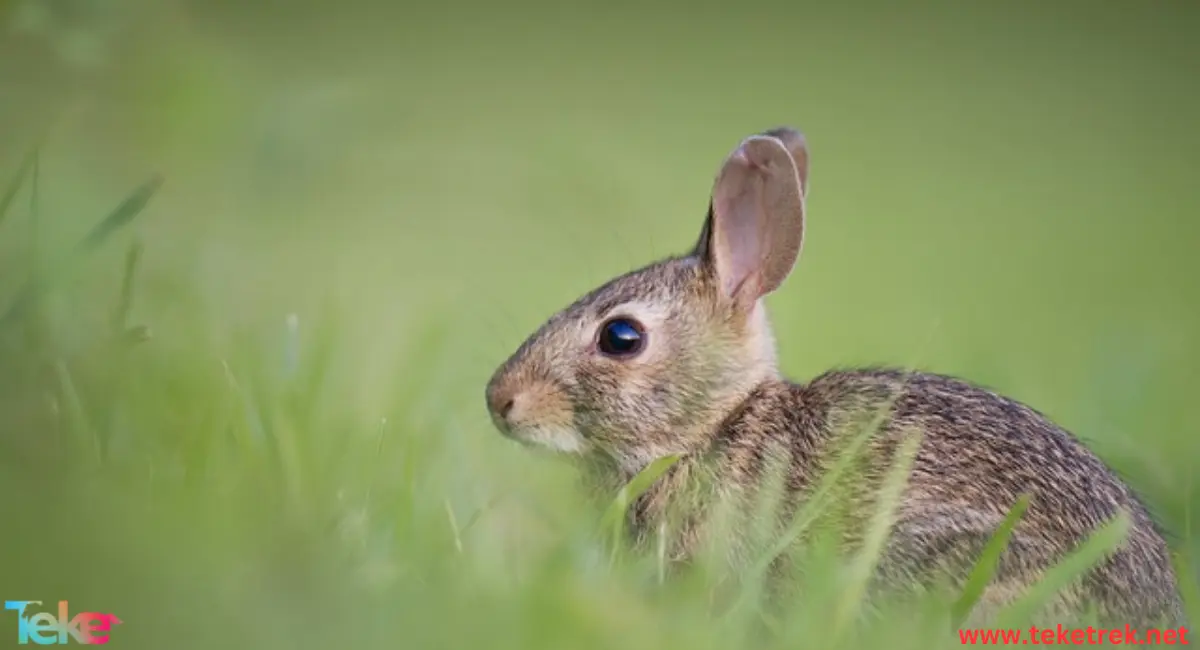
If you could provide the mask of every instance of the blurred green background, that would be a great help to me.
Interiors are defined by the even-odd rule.
[[[510,446],[488,424],[481,391],[492,370],[545,318],[599,282],[694,242],[717,165],[742,136],[784,123],[805,131],[812,151],[808,239],[795,275],[770,301],[786,373],[803,380],[833,366],[897,363],[963,376],[1021,399],[1077,432],[1148,499],[1188,559],[1198,554],[1200,423],[1192,394],[1200,377],[1200,192],[1200,5],[1184,1],[1145,3],[1058,1],[859,3],[434,3],[153,0],[0,0],[0,184],[17,177],[31,150],[39,152],[0,224],[0,309],[33,278],[68,269],[27,315],[5,326],[0,364],[0,484],[5,488],[0,596],[118,614],[112,647],[720,648],[739,644],[704,616],[702,595],[650,590],[636,568],[607,568],[587,535],[596,517],[573,490],[570,467]],[[71,247],[153,173],[166,180],[143,212],[85,259]],[[860,631],[861,647],[954,647],[958,641],[897,615]],[[129,247],[141,245],[127,324],[149,327],[150,341],[117,344],[112,322]],[[822,583],[780,647],[825,647],[822,603],[837,585]],[[16,642],[16,615],[0,611],[0,645]]]

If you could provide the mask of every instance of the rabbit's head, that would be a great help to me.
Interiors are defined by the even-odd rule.
[[[602,453],[631,473],[658,457],[699,449],[760,383],[777,377],[774,345],[761,299],[780,286],[793,267],[802,246],[808,158],[804,136],[784,127],[747,138],[725,161],[716,178],[702,235],[692,250],[616,278],[585,295],[541,326],[494,374],[486,389],[487,406],[498,429],[516,440],[562,452],[579,454]]]

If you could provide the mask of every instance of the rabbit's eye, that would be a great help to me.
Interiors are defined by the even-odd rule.
[[[631,356],[640,352],[644,344],[645,336],[644,329],[640,323],[628,318],[615,318],[604,323],[599,330],[597,344],[600,351],[608,356],[623,357]]]

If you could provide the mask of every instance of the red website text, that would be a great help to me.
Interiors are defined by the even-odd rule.
[[[1182,627],[1174,628],[1138,630],[1127,625],[1123,628],[1067,628],[1059,625],[1053,628],[1031,626],[1023,629],[966,629],[958,631],[961,643],[965,645],[1144,645],[1191,645],[1191,631]]]

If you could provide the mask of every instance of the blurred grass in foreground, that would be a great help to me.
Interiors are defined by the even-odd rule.
[[[598,281],[692,243],[717,163],[742,135],[784,122],[806,130],[814,151],[810,236],[796,275],[771,302],[785,370],[799,380],[836,364],[907,363],[971,378],[1031,403],[1089,440],[1159,511],[1185,561],[1196,567],[1200,425],[1191,394],[1200,376],[1199,195],[1197,8],[1189,3],[946,3],[929,7],[801,5],[490,5],[453,2],[418,9],[378,3],[267,5],[121,0],[100,4],[11,1],[0,14],[0,181],[23,180],[0,191],[0,310],[34,286],[40,295],[0,335],[0,483],[6,491],[1,595],[118,613],[115,647],[354,647],[625,648],[828,647],[856,575],[818,544],[808,553],[802,602],[779,621],[760,624],[756,605],[745,618],[713,620],[708,590],[694,583],[658,585],[654,561],[611,564],[597,512],[574,489],[570,468],[506,444],[488,425],[481,395],[486,376],[539,321]],[[957,647],[945,627],[954,603],[933,598],[884,610],[836,640],[852,647]],[[144,209],[86,257],[71,251],[117,205],[155,172],[167,180]],[[15,616],[0,616],[0,639],[16,640]],[[761,642],[762,624],[779,636]]]

